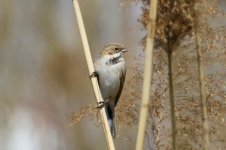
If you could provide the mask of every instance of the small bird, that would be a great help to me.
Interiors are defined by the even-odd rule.
[[[127,51],[121,44],[113,43],[105,46],[103,50],[101,52],[99,57],[96,61],[94,65],[96,71],[90,77],[95,76],[97,77],[100,88],[101,93],[104,100],[104,102],[102,102],[102,107],[100,104],[99,108],[105,107],[103,108],[105,108],[108,121],[110,128],[111,133],[113,138],[116,138],[116,133],[114,119],[114,109],[118,101],[122,91],[125,79],[126,73],[126,69],[124,57],[123,57],[125,52],[127,52]]]

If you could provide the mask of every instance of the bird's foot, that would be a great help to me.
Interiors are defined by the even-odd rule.
[[[102,101],[97,103],[98,106],[96,108],[100,110],[107,104],[110,99],[106,99],[108,100]]]
[[[99,75],[95,70],[89,77],[90,79],[96,77],[100,76]]]

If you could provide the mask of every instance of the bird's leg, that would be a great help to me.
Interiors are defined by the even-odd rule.
[[[109,102],[110,98],[104,101],[98,102],[98,106],[96,108],[100,110]]]
[[[95,70],[89,77],[90,79],[96,77],[97,77],[98,79],[99,75]]]

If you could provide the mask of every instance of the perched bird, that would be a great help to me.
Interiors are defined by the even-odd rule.
[[[105,107],[107,117],[109,124],[111,133],[113,138],[117,137],[116,136],[115,126],[114,119],[114,110],[122,91],[125,79],[126,71],[124,56],[124,53],[128,51],[120,44],[113,43],[105,46],[103,50],[101,52],[99,57],[96,61],[94,65],[96,71],[90,76],[95,76],[97,77],[100,88],[101,93],[104,100],[103,104],[99,108]]]

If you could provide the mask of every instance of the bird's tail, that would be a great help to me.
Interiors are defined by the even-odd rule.
[[[116,138],[116,132],[115,127],[114,120],[110,119],[108,121],[109,123],[111,134],[114,139]]]
[[[111,134],[113,138],[116,138],[116,133],[114,119],[114,106],[113,108],[108,104],[107,103],[106,109],[107,117],[110,128]]]

